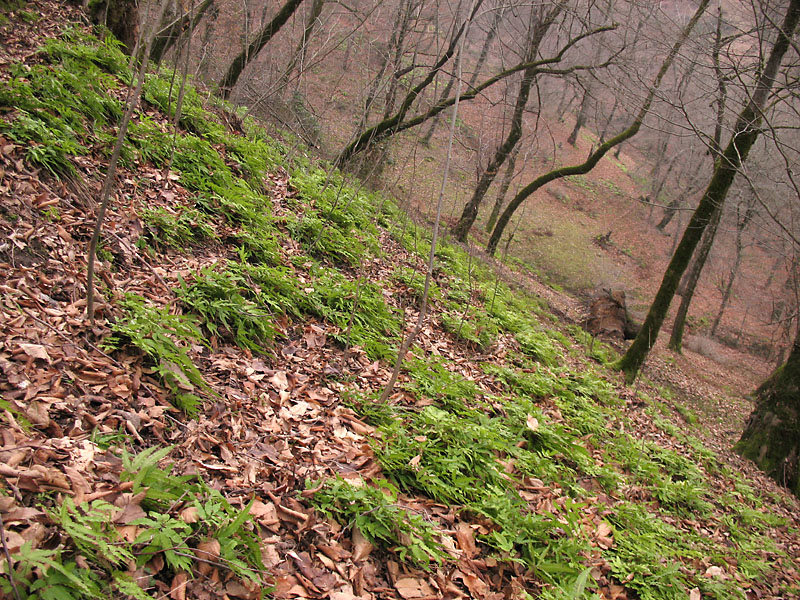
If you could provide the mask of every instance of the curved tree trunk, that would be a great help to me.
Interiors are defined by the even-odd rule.
[[[789,489],[794,494],[800,498],[800,475],[798,468],[798,460],[800,456],[800,329],[787,362],[776,370],[755,392],[756,406],[749,418],[740,440],[734,448],[738,453],[754,462],[772,478]]]
[[[626,353],[617,364],[617,368],[623,371],[627,382],[633,381],[655,342],[681,278],[701,237],[716,207],[721,207],[736,175],[759,135],[762,113],[782,60],[791,43],[790,39],[800,19],[800,0],[791,0],[784,20],[765,67],[759,78],[750,100],[740,114],[735,125],[732,137],[717,163],[711,180],[681,239],[666,270],[661,284],[640,332]]]
[[[219,84],[220,95],[226,100],[229,96],[244,69],[259,53],[263,48],[288,20],[299,6],[303,0],[287,0],[274,17],[254,38],[250,43],[232,62]]]
[[[515,170],[517,158],[519,154],[520,146],[519,143],[514,149],[508,160],[504,177],[494,205],[486,225],[486,232],[490,234],[495,225],[507,193],[512,181]]]

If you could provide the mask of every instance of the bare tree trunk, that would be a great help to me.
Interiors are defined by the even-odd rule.
[[[494,205],[486,226],[486,232],[490,233],[495,225],[509,188],[513,179],[517,159],[520,149],[519,143],[514,148],[508,160],[506,168],[506,172]]]
[[[586,121],[589,109],[591,98],[590,86],[587,85],[584,89],[584,92],[575,125],[567,140],[570,145],[575,146],[580,129],[583,127]]]
[[[101,0],[88,3],[89,13],[93,22],[106,26],[124,46],[125,51],[129,54],[133,52],[139,36],[138,4],[136,0]]]
[[[500,217],[487,245],[487,253],[494,255],[503,233],[513,214],[530,195],[550,182],[570,175],[585,174],[592,170],[609,150],[636,135],[641,127],[664,77],[669,69],[681,47],[704,12],[710,0],[701,0],[700,4],[694,15],[682,32],[662,64],[642,107],[631,125],[623,131],[600,146],[590,154],[586,161],[578,165],[565,166],[551,171],[542,175],[526,186],[516,194]]]
[[[487,59],[488,55],[489,49],[493,40],[496,36],[499,26],[502,20],[505,7],[501,4],[495,11],[493,20],[482,47],[477,63],[468,83],[468,88],[473,88],[480,74],[481,70]]]
[[[711,328],[711,335],[716,336],[721,320],[731,298],[733,285],[741,264],[743,252],[743,232],[751,220],[754,214],[754,210],[751,205],[737,221],[737,230],[735,244],[736,253],[734,262],[730,270],[726,284],[723,292],[720,306]]]
[[[479,208],[488,190],[505,161],[516,146],[522,134],[524,111],[527,105],[532,85],[536,75],[534,67],[524,72],[515,103],[509,132],[504,142],[496,151],[492,159],[481,177],[471,198],[464,208],[461,217],[452,230],[454,237],[464,243],[477,216]],[[535,24],[531,23],[531,34],[525,60],[529,62],[533,60],[537,54],[541,43],[550,27],[564,7],[564,1],[555,6]]]
[[[454,35],[451,44],[421,82],[411,89],[395,114],[368,129],[345,147],[339,154],[335,162],[336,165],[342,165],[351,159],[354,155],[367,149],[371,146],[398,133],[420,125],[454,104],[454,99],[450,98],[433,106],[425,112],[406,120],[407,114],[414,102],[435,77],[436,73],[449,61],[453,54],[453,49],[463,30],[463,25]],[[590,68],[583,65],[573,66],[555,70],[552,65],[561,62],[568,50],[584,39],[593,35],[615,29],[616,25],[600,27],[570,39],[554,56],[529,63],[523,62],[494,75],[460,97],[460,102],[475,99],[482,91],[515,73],[535,66],[537,74],[543,72],[563,75]]]
[[[433,117],[431,124],[427,132],[421,141],[421,144],[426,147],[430,145],[430,141],[434,133],[439,121],[440,115]],[[438,102],[442,102],[448,98],[455,82],[456,77],[455,73],[452,74],[440,96]]]
[[[682,349],[682,343],[688,311],[703,269],[710,253],[721,218],[722,212],[719,207],[714,213],[708,226],[701,239],[700,246],[696,252],[690,270],[683,279],[681,285],[684,290],[677,292],[682,298],[676,315],[668,344],[668,348],[680,353]]]
[[[410,2],[399,4],[397,10],[390,39],[388,48],[382,57],[381,63],[376,75],[371,82],[357,131],[357,135],[362,135],[367,128],[371,111],[380,90],[386,72],[392,63],[390,56],[395,53],[398,44],[402,44],[405,37],[405,33],[401,33],[403,29],[407,29],[414,3]]]
[[[311,11],[306,22],[302,37],[297,46],[293,54],[292,58],[285,71],[284,76],[287,80],[299,63],[301,72],[305,63],[307,54],[308,46],[325,4],[325,0],[313,0]]]
[[[604,143],[607,135],[612,123],[615,116],[619,101],[619,96],[615,95],[614,103],[610,112],[609,116],[606,120],[603,128],[601,132],[600,131],[599,142],[600,144]]]
[[[164,56],[184,34],[189,34],[199,23],[207,10],[213,5],[215,0],[204,0],[197,9],[196,13],[192,16],[192,12],[180,15],[168,23],[161,23],[161,29],[157,33],[152,46],[150,54],[150,60],[156,63],[160,63]]]
[[[97,247],[102,233],[102,227],[116,177],[116,167],[120,157],[130,120],[140,100],[153,37],[151,30],[156,28],[151,25],[145,33],[145,44],[140,49],[138,58],[140,63],[134,90],[129,90],[127,101],[127,108],[121,119],[114,149],[111,156],[101,192],[100,203],[94,228],[87,255],[87,316],[90,322],[94,325],[94,278]],[[163,17],[167,2],[163,2],[158,15],[154,22],[159,23]]]
[[[800,498],[800,466],[797,459],[800,454],[800,437],[796,434],[800,426],[800,331],[799,329],[787,362],[778,368],[755,392],[756,405],[748,420],[744,431],[734,450],[754,462],[772,478],[780,484],[785,486],[794,494]]]
[[[415,327],[402,343],[389,381],[380,398],[380,403],[385,403],[391,395],[395,385],[406,354],[423,328],[428,306],[428,299],[436,251],[443,200],[447,184],[452,153],[453,140],[455,136],[459,100],[461,93],[461,65],[465,35],[461,40],[457,60],[458,83],[456,87],[454,108],[452,116],[447,155],[438,198],[430,250],[422,299],[420,303],[420,309]],[[472,7],[470,14],[474,15],[474,11],[482,0],[472,0]]]

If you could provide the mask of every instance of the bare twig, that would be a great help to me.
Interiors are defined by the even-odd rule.
[[[6,538],[4,522],[2,518],[2,514],[0,514],[0,543],[2,543],[2,547],[8,566],[8,571],[7,575],[13,591],[16,600],[21,600],[21,596],[14,579],[12,565],[12,561]]]

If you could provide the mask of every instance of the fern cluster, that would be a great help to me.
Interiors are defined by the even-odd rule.
[[[151,361],[153,370],[170,391],[173,403],[189,415],[195,415],[201,399],[193,393],[198,388],[209,391],[210,389],[196,366],[188,355],[187,345],[193,342],[203,342],[203,337],[193,317],[173,315],[165,308],[159,308],[147,303],[141,296],[130,294],[120,303],[125,315],[111,326],[115,334],[106,340],[106,347],[114,349],[128,343],[142,351]]]
[[[432,524],[418,515],[397,505],[397,489],[386,480],[375,480],[372,485],[353,485],[342,479],[329,479],[312,498],[313,506],[322,513],[360,531],[371,543],[383,546],[395,552],[402,561],[409,561],[423,567],[428,566],[432,560],[440,564],[446,555],[437,539],[438,535]]]
[[[196,548],[199,542],[212,539],[219,542],[220,552],[216,562],[237,576],[264,586],[259,540],[250,527],[249,504],[243,511],[233,508],[222,495],[195,477],[177,477],[158,465],[172,449],[152,448],[133,456],[123,452],[121,458],[123,465],[122,481],[132,480],[135,497],[140,498],[147,515],[131,522],[139,532],[133,542],[123,538],[115,521],[120,509],[101,499],[77,504],[69,497],[47,511],[49,518],[58,531],[55,547],[35,549],[27,542],[14,557],[14,583],[31,600],[53,600],[104,599],[119,596],[144,600],[153,598],[147,590],[154,585],[153,577],[165,577],[168,582],[178,572],[191,573],[195,564]],[[163,555],[166,573],[150,573],[134,582],[128,571],[132,566],[141,567],[158,555]],[[1,577],[0,590],[7,597],[13,597],[9,579]],[[188,510],[198,515],[193,519],[181,518]]]

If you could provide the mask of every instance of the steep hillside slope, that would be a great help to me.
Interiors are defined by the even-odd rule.
[[[0,452],[0,506],[5,597],[18,598],[334,598],[797,598],[800,561],[797,503],[726,452],[713,453],[693,435],[692,414],[671,402],[669,390],[648,385],[629,390],[605,367],[615,352],[551,313],[546,302],[525,292],[524,273],[512,285],[482,260],[444,242],[435,249],[431,313],[387,404],[378,401],[399,343],[418,315],[431,236],[396,208],[395,204],[309,158],[293,139],[276,140],[214,99],[188,86],[177,131],[172,126],[179,83],[168,70],[148,74],[142,106],[130,128],[99,254],[100,307],[94,324],[85,318],[86,248],[93,228],[99,192],[132,72],[113,40],[99,40],[80,25],[81,16],[60,4],[41,2],[41,13],[10,13],[0,80],[0,361],[3,422]]]

